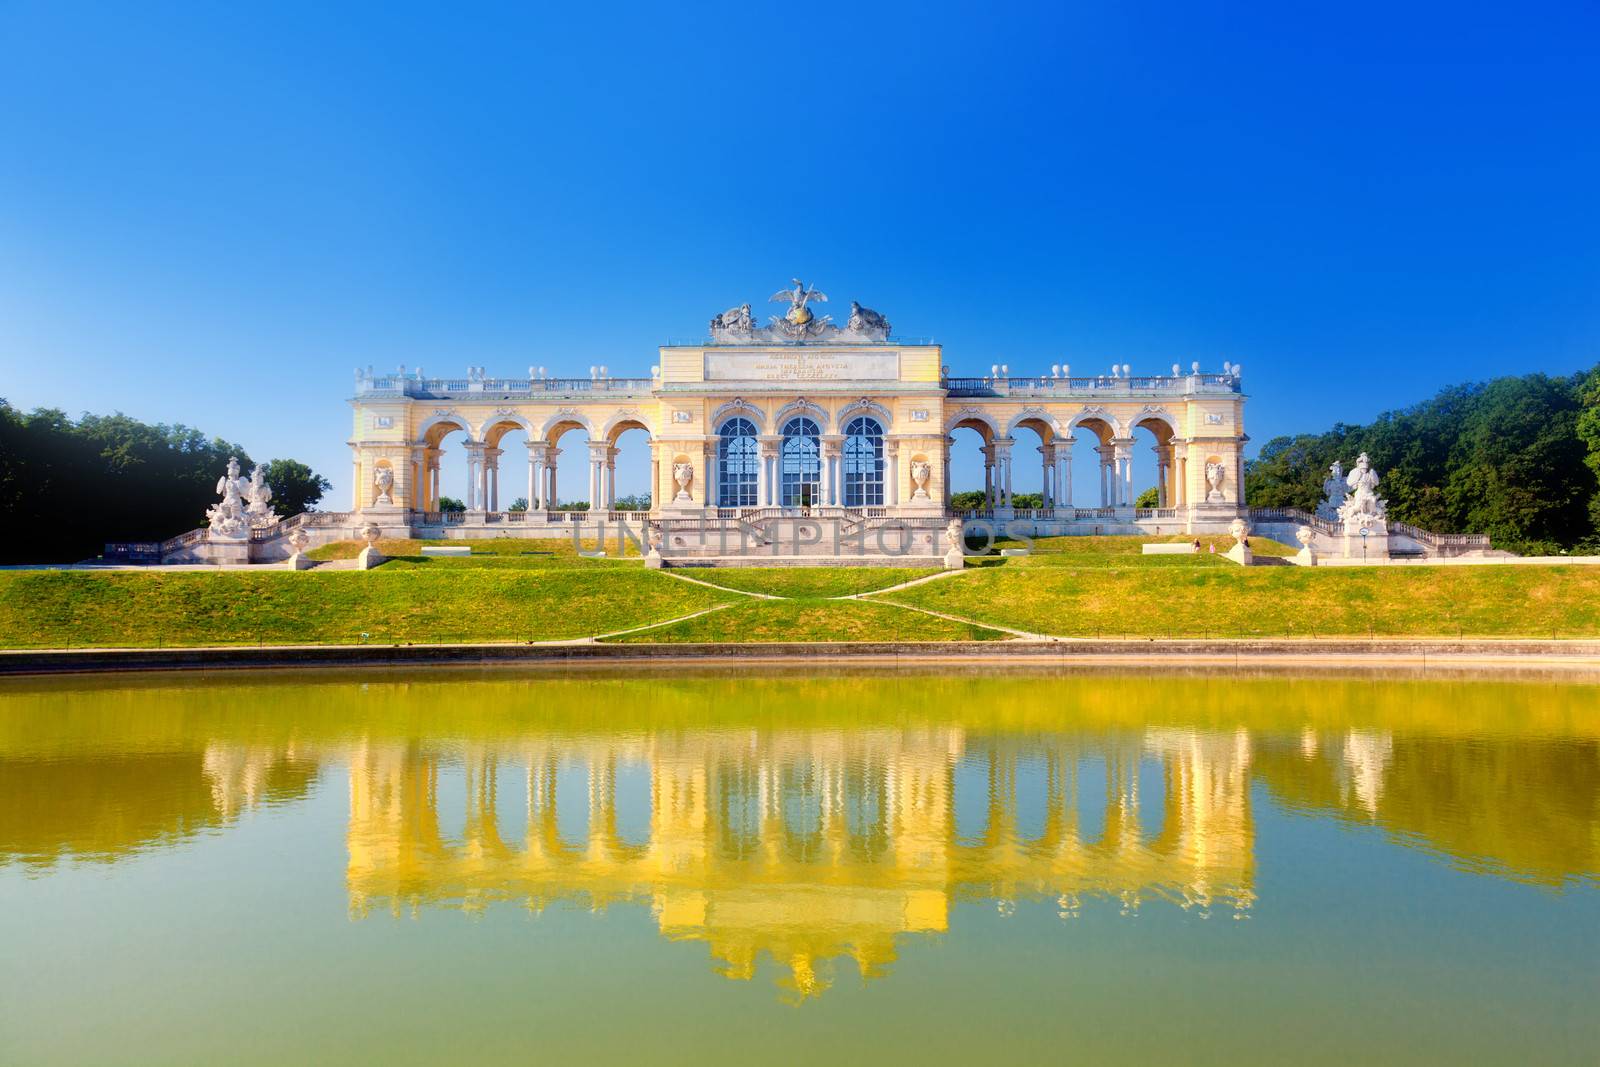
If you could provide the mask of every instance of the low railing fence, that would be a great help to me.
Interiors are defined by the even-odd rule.
[[[1096,397],[1161,395],[1174,396],[1196,393],[1239,393],[1242,389],[1242,380],[1237,376],[1217,374],[1188,374],[1190,375],[1061,377],[950,377],[941,382],[951,397],[1011,396],[1092,396]]]
[[[1248,517],[1252,523],[1283,523],[1309,527],[1320,532],[1332,535],[1340,535],[1343,531],[1343,525],[1297,508],[1287,507],[1285,508],[1250,508],[1247,512]]]
[[[1406,523],[1390,522],[1389,529],[1433,548],[1456,548],[1469,549],[1490,547],[1491,539],[1488,535],[1472,534],[1442,534],[1424,530]]]

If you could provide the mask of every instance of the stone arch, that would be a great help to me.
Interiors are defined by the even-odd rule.
[[[845,405],[838,411],[833,430],[834,433],[845,433],[844,428],[852,418],[865,415],[875,418],[883,430],[887,434],[893,431],[893,413],[885,406],[867,398],[862,398]]]
[[[1058,419],[1052,414],[1040,408],[1027,408],[1012,417],[1006,426],[1006,439],[1010,442],[1007,454],[1007,491],[1012,497],[1033,495],[1032,484],[1037,477],[1039,506],[1054,506],[1059,496],[1058,478],[1059,470],[1056,460],[1056,448],[1066,437]],[[1037,446],[1031,439],[1037,438]]]
[[[418,430],[416,446],[434,448],[444,436],[458,430],[464,432],[469,443],[476,443],[480,439],[475,435],[469,420],[454,412],[434,415],[425,420]]]
[[[530,422],[520,414],[504,413],[496,413],[485,420],[478,431],[477,439],[492,447],[497,447],[500,440],[505,434],[519,429],[523,431],[530,442],[536,439],[536,433]]]
[[[774,416],[773,423],[776,432],[781,432],[783,427],[789,420],[798,416],[805,416],[813,419],[825,432],[830,423],[827,413],[823,408],[804,397],[800,397],[783,406]]]
[[[1134,430],[1148,423],[1155,423],[1165,428],[1165,434],[1153,429],[1156,437],[1164,443],[1174,437],[1180,436],[1179,424],[1175,416],[1164,408],[1147,408],[1131,417],[1125,436],[1131,436]]]
[[[538,436],[548,444],[556,444],[560,437],[571,429],[581,429],[593,440],[595,435],[590,421],[584,416],[574,411],[563,411],[550,416],[541,427]]]
[[[1017,429],[1025,427],[1034,431],[1046,445],[1056,438],[1066,436],[1068,432],[1053,413],[1036,408],[1022,410],[1007,423],[1004,436],[1015,438]]]
[[[631,429],[641,429],[654,438],[654,431],[648,419],[638,411],[628,411],[615,413],[604,425],[600,433],[600,438],[609,444],[614,445],[621,434]]]
[[[1096,406],[1084,408],[1072,416],[1065,426],[1063,436],[1071,436],[1081,425],[1096,430],[1097,435],[1105,441],[1126,436],[1126,431],[1116,416],[1104,408]],[[1095,427],[1097,422],[1108,431],[1102,435]]]
[[[745,418],[755,426],[758,434],[767,432],[765,416],[760,409],[741,398],[736,398],[721,405],[714,410],[708,422],[708,428],[712,434],[719,434],[724,423],[735,417]]]
[[[1004,435],[998,425],[990,415],[974,408],[964,408],[951,415],[943,428],[947,437],[955,430],[961,428],[970,428],[979,433],[984,439],[986,444]]]

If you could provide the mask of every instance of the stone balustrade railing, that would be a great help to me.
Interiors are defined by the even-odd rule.
[[[1164,396],[1169,397],[1208,393],[1235,394],[1242,392],[1242,380],[1237,375],[1189,374],[1180,376],[1078,377],[950,377],[942,382],[951,397],[985,397],[1068,398],[1091,397],[1099,398]]]
[[[360,395],[390,395],[421,399],[512,399],[577,396],[600,394],[609,396],[642,398],[650,396],[659,383],[650,378],[421,378],[392,374],[358,378],[357,390]]]
[[[1323,533],[1334,535],[1342,534],[1343,528],[1341,523],[1329,520],[1297,508],[1250,508],[1247,513],[1251,523],[1283,523],[1309,527]]]
[[[1458,549],[1489,548],[1492,540],[1488,535],[1474,534],[1442,534],[1424,530],[1405,523],[1397,522],[1389,522],[1389,529],[1435,549],[1460,548]]]
[[[940,382],[951,397],[1100,398],[1173,397],[1200,394],[1237,394],[1242,392],[1242,378],[1228,374],[1188,374],[1184,375],[1060,377],[949,377]],[[422,378],[389,374],[358,378],[357,394],[428,399],[533,399],[541,397],[579,397],[597,394],[621,398],[646,398],[661,387],[658,379],[631,377],[562,378]]]

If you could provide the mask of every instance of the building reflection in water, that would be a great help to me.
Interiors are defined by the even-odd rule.
[[[411,744],[363,744],[351,754],[348,888],[355,913],[448,902],[471,909],[513,898],[536,908],[578,897],[600,908],[617,901],[648,901],[664,936],[706,941],[728,977],[749,978],[764,953],[786,966],[794,991],[817,992],[819,963],[848,956],[866,977],[884,973],[900,935],[945,931],[953,901],[987,899],[1006,910],[1019,899],[1052,898],[1067,919],[1085,897],[1110,897],[1129,910],[1154,897],[1188,908],[1242,913],[1254,901],[1254,855],[1249,793],[1250,742],[1247,734],[1157,731],[1123,740],[970,738],[958,729],[880,731],[704,732],[641,740],[529,741],[504,747],[431,750]],[[464,772],[460,833],[445,833],[441,778],[459,766]],[[619,797],[619,777],[637,778],[635,795]],[[971,826],[957,815],[963,806],[975,809]]]
[[[554,902],[647,904],[664,937],[704,942],[726,976],[749,979],[768,956],[795,997],[826,989],[832,962],[851,959],[866,977],[885,974],[905,936],[945,932],[957,903],[976,902],[1008,911],[1021,901],[1046,901],[1066,921],[1089,906],[1181,908],[1196,916],[1247,918],[1256,902],[1258,862],[1252,794],[1296,813],[1382,828],[1393,845],[1428,848],[1461,869],[1559,890],[1600,876],[1600,744],[1580,704],[1589,690],[1495,690],[1488,712],[1404,690],[1405,707],[1424,709],[1398,730],[1321,712],[1268,729],[1237,727],[1222,705],[1193,716],[1207,726],[1106,721],[1065,731],[1020,721],[1008,729],[962,714],[873,725],[800,724],[775,716],[755,730],[657,718],[623,729],[548,725],[536,732],[494,716],[456,721],[441,740],[418,740],[422,711],[442,707],[440,690],[419,688],[405,705],[403,687],[372,694],[384,717],[350,733],[362,706],[335,705],[324,720],[280,716],[272,702],[242,721],[227,690],[202,690],[179,705],[167,690],[80,698],[47,691],[0,719],[0,863],[46,879],[67,862],[112,862],[222,831],[252,807],[300,804],[338,764],[348,768],[346,893],[354,917],[517,902],[537,911]],[[1524,734],[1497,730],[1507,698],[1526,701],[1513,722],[1542,722]],[[1326,693],[1330,707],[1351,708],[1351,692]],[[1133,720],[1140,702],[1118,691],[1117,702]]]

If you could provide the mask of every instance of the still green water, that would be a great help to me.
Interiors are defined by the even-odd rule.
[[[1191,674],[697,673],[523,674],[469,672],[174,676],[0,683],[0,1064],[372,1062],[902,1063],[1597,1063],[1600,1043],[1600,687],[1588,681]]]

